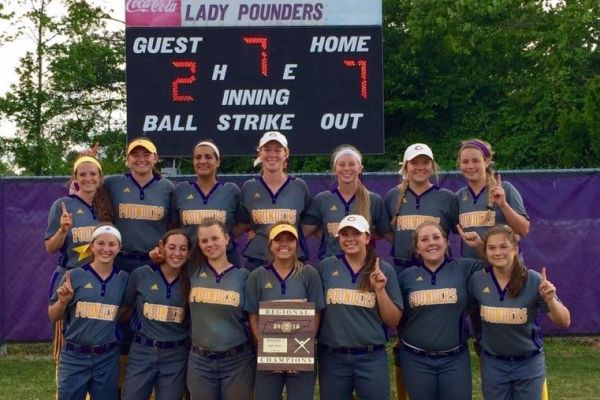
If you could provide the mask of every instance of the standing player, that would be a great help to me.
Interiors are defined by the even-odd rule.
[[[234,223],[235,213],[239,204],[240,189],[233,183],[221,183],[217,181],[217,171],[220,164],[220,153],[216,145],[210,141],[201,141],[195,147],[193,153],[193,165],[197,177],[196,181],[183,182],[177,185],[173,197],[174,217],[180,226],[186,230],[194,244],[196,241],[198,224],[207,218],[214,218],[224,223],[228,232],[231,232]],[[228,243],[227,256],[232,263],[239,266],[239,258],[233,240]]]
[[[393,244],[393,253],[394,266],[398,275],[405,269],[415,264],[417,260],[414,253],[413,240],[413,235],[418,226],[427,220],[440,224],[445,232],[449,232],[456,225],[458,217],[458,205],[456,195],[450,191],[439,187],[430,182],[433,175],[437,176],[438,168],[431,149],[425,144],[417,143],[411,145],[405,150],[401,167],[402,181],[399,186],[391,189],[387,194],[384,201],[388,218],[391,222],[392,234],[386,236]],[[402,374],[397,358],[396,358],[395,369],[398,400],[406,398]],[[401,329],[398,329],[399,341],[394,351],[399,351],[400,343]]]
[[[325,400],[339,399],[350,400],[354,391],[361,400],[384,400],[390,398],[389,375],[385,346],[388,339],[386,327],[391,328],[397,326],[402,314],[403,303],[396,276],[393,267],[378,258],[370,244],[369,223],[363,216],[351,214],[343,218],[338,227],[339,242],[343,254],[329,257],[321,261],[318,268],[322,279],[326,300],[319,336],[319,383],[321,398]]]
[[[319,314],[324,307],[323,292],[319,274],[312,266],[304,264],[298,260],[297,255],[299,249],[298,232],[295,226],[287,222],[281,222],[276,224],[270,229],[268,237],[268,252],[272,262],[256,269],[250,274],[246,286],[246,302],[245,309],[249,314],[250,325],[255,341],[260,338],[258,322],[259,305],[261,301],[287,300],[292,301],[306,301],[315,303],[315,324],[318,330],[319,320]],[[280,400],[285,386],[288,400],[312,400],[314,396],[315,378],[315,372],[257,371],[256,376],[256,398],[262,400]]]
[[[190,274],[191,288],[189,298],[192,346],[189,355],[187,378],[188,389],[193,399],[212,400],[251,400],[253,396],[253,384],[256,359],[250,342],[246,316],[244,312],[245,286],[249,271],[232,264],[227,258],[226,253],[229,237],[222,222],[208,217],[200,223],[198,229],[198,242],[194,247]]]
[[[409,146],[404,153],[401,170],[402,180],[400,185],[390,190],[385,197],[385,207],[392,226],[392,235],[394,264],[399,274],[404,269],[415,264],[413,241],[413,235],[417,227],[426,221],[431,221],[440,225],[446,233],[454,230],[458,217],[458,205],[456,195],[449,191],[431,183],[432,176],[437,175],[438,167],[431,150],[426,144],[417,143]]]
[[[130,172],[120,175],[106,177],[104,186],[110,197],[116,214],[115,223],[123,236],[123,247],[117,259],[118,266],[129,272],[140,266],[145,265],[151,262],[149,253],[167,231],[171,220],[172,196],[174,189],[173,183],[166,179],[161,177],[155,166],[158,161],[157,149],[151,141],[145,138],[139,138],[130,142],[127,148],[127,162]],[[123,356],[121,362],[120,387],[123,383],[126,360],[133,334],[129,326],[125,324],[119,324],[122,332],[121,352]]]
[[[446,233],[437,222],[426,221],[416,229],[413,241],[415,252],[420,262],[400,273],[399,282],[405,305],[402,321],[402,345],[395,358],[402,368],[404,381],[411,399],[428,400],[465,400],[471,398],[471,373],[465,319],[468,302],[467,284],[471,275],[485,266],[485,261],[470,259],[459,259],[453,260],[447,257],[448,243]],[[474,246],[482,243],[475,232],[461,232],[461,236],[466,243]]]
[[[377,194],[367,190],[363,184],[360,177],[363,170],[362,161],[362,156],[356,148],[350,145],[342,145],[335,150],[332,156],[332,168],[337,180],[337,187],[332,190],[322,192],[315,196],[302,227],[305,238],[319,229],[322,236],[319,257],[321,259],[341,253],[337,236],[337,228],[340,221],[349,214],[356,214],[361,215],[370,221],[371,229],[382,236],[389,231],[389,225],[381,197]]]
[[[50,295],[56,291],[57,285],[66,271],[85,264],[90,261],[84,257],[82,249],[90,242],[92,233],[98,223],[103,222],[113,222],[114,215],[110,201],[102,186],[103,175],[101,165],[95,158],[88,156],[82,156],[77,159],[73,166],[73,182],[77,184],[77,190],[71,195],[57,199],[51,207],[48,218],[48,225],[45,236],[45,248],[48,253],[60,252],[60,258],[50,284]],[[54,342],[54,357],[57,362],[62,346],[62,323],[60,319],[55,323]]]
[[[72,269],[65,274],[57,290],[51,299],[48,313],[52,321],[63,319],[65,323],[65,342],[61,352],[58,371],[58,399],[84,399],[88,391],[92,399],[116,400],[118,398],[117,387],[119,364],[119,354],[116,333],[116,319],[127,283],[127,273],[114,267],[114,261],[121,247],[121,236],[118,230],[110,225],[100,225],[92,233],[89,247],[94,261],[79,268]]]
[[[457,165],[468,182],[466,186],[457,191],[459,206],[459,223],[465,231],[476,231],[482,238],[492,226],[499,224],[507,224],[521,237],[527,235],[530,225],[529,218],[526,212],[521,195],[513,185],[508,182],[502,181],[499,174],[496,180],[492,167],[493,163],[493,152],[490,144],[480,139],[473,139],[462,142],[458,152]],[[478,258],[476,251],[462,243],[462,253],[464,257]]]
[[[239,210],[236,220],[235,236],[250,228],[253,234],[242,254],[247,258],[246,269],[253,270],[268,263],[267,250],[267,238],[269,226],[280,221],[285,221],[299,228],[311,203],[311,196],[307,185],[302,179],[289,176],[286,172],[289,155],[288,143],[286,137],[277,131],[270,131],[265,133],[260,139],[258,147],[258,157],[255,161],[255,165],[262,164],[262,173],[260,177],[249,180],[242,185]],[[307,250],[302,236],[300,236],[299,259],[304,259],[308,257]]]
[[[537,400],[541,399],[545,380],[546,370],[541,331],[536,321],[537,310],[545,312],[556,325],[566,328],[572,323],[569,311],[556,296],[556,287],[546,278],[546,269],[542,268],[541,274],[526,268],[518,257],[518,236],[508,225],[499,225],[490,229],[484,241],[486,257],[492,268],[478,272],[472,276],[469,282],[469,291],[480,305],[482,325],[481,345],[483,349],[481,363],[481,371],[483,395],[486,399],[526,399]]]
[[[159,265],[146,265],[135,269],[130,276],[123,303],[126,312],[131,313],[131,307],[136,307],[137,311],[133,329],[134,333],[133,342],[129,354],[122,396],[122,400],[147,400],[154,389],[158,400],[182,400],[185,389],[189,326],[187,312],[187,297],[189,293],[189,282],[185,267],[191,246],[190,240],[183,230],[175,229],[167,232],[158,244],[164,261]]]
[[[111,176],[106,178],[104,186],[110,196],[116,215],[115,224],[121,232],[124,238],[124,246],[117,260],[118,264],[127,271],[131,271],[139,266],[147,264],[151,261],[148,254],[166,232],[171,221],[171,199],[174,188],[173,183],[163,177],[154,169],[158,159],[156,147],[150,140],[143,138],[132,140],[127,149],[127,164],[131,171],[123,175]]]

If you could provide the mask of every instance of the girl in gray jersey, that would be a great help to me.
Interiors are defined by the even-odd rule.
[[[545,360],[541,332],[536,320],[537,311],[545,312],[556,325],[566,328],[570,325],[570,312],[560,301],[556,295],[556,288],[547,278],[546,269],[542,268],[541,274],[526,268],[518,256],[518,238],[514,231],[504,224],[490,229],[484,241],[486,257],[492,268],[475,273],[470,279],[469,290],[472,297],[479,303],[482,323],[481,346],[483,350],[481,359],[482,386],[484,398],[491,400],[517,400],[522,399],[541,400],[545,380]]]
[[[183,230],[175,229],[165,233],[158,245],[164,261],[159,265],[146,265],[135,269],[130,275],[123,303],[123,312],[128,314],[135,308],[133,321],[134,338],[129,354],[122,396],[122,400],[147,400],[154,389],[158,400],[182,400],[185,389],[189,323],[188,325],[187,298],[189,291],[189,281],[185,269],[191,247],[190,239]]]
[[[200,223],[198,229],[198,239],[191,262],[189,303],[190,307],[192,344],[188,359],[187,384],[192,398],[204,400],[252,400],[254,375],[256,359],[249,338],[250,334],[247,325],[247,316],[244,310],[245,286],[249,271],[229,261],[226,254],[227,243],[230,239],[222,222],[213,218],[207,218]]]
[[[467,284],[471,275],[485,266],[484,261],[472,259],[451,259],[447,256],[448,242],[446,234],[437,222],[426,221],[416,229],[413,243],[419,262],[401,273],[399,279],[400,288],[403,294],[405,307],[401,324],[401,335],[402,347],[394,353],[402,368],[404,381],[411,399],[428,400],[467,400],[471,398],[471,373],[465,319],[468,302]],[[478,244],[482,245],[476,233],[460,231],[464,241],[474,245]]]
[[[317,331],[320,319],[320,313],[324,307],[322,286],[319,274],[312,266],[303,264],[297,257],[298,249],[298,232],[296,227],[286,222],[281,222],[274,225],[269,231],[268,252],[273,262],[258,268],[251,272],[246,285],[246,301],[245,308],[249,315],[250,324],[254,338],[258,341],[261,335],[258,322],[259,318],[259,305],[261,301],[292,301],[313,302],[315,306],[315,324]],[[315,370],[299,372],[289,371],[257,371],[255,391],[257,400],[280,400],[285,386],[288,400],[312,400],[314,396],[315,378]]]
[[[75,192],[66,197],[61,197],[54,202],[49,212],[48,219],[48,225],[45,235],[45,247],[47,252],[51,254],[59,252],[60,256],[50,284],[50,296],[54,293],[65,271],[82,266],[91,261],[82,256],[82,248],[89,243],[93,231],[100,222],[113,222],[114,214],[109,198],[102,187],[103,177],[101,165],[93,156],[81,156],[74,162],[72,180],[76,187]],[[63,340],[62,329],[62,320],[57,320],[54,325],[54,359],[57,364]]]
[[[240,189],[233,183],[222,183],[217,180],[217,173],[220,162],[220,151],[212,141],[200,141],[194,148],[193,155],[193,166],[197,178],[193,181],[182,182],[178,184],[173,195],[173,216],[176,224],[185,229],[194,244],[197,238],[197,227],[205,218],[214,218],[224,223],[228,232],[232,230],[239,201]],[[227,257],[234,265],[239,265],[239,257],[236,250],[234,241],[230,239],[227,251]]]
[[[138,138],[129,143],[127,150],[127,161],[130,171],[122,175],[109,176],[105,180],[104,186],[108,193],[116,213],[115,224],[124,236],[124,246],[117,260],[118,264],[125,270],[130,271],[139,266],[148,264],[150,260],[149,253],[167,231],[169,225],[172,221],[171,212],[171,200],[174,187],[173,183],[166,178],[162,178],[155,168],[158,158],[156,146],[150,140],[143,138]]]
[[[438,168],[431,149],[425,144],[417,143],[411,145],[405,150],[401,167],[402,182],[387,193],[384,200],[387,216],[391,223],[391,233],[387,234],[386,238],[393,243],[393,252],[394,266],[398,275],[405,269],[415,264],[416,258],[414,252],[413,235],[418,226],[427,221],[434,222],[440,225],[445,232],[454,231],[458,216],[458,205],[456,195],[447,189],[441,188],[431,182],[433,175],[437,176]],[[397,361],[395,365],[397,396],[398,400],[406,399],[406,390],[403,384],[402,372]],[[397,348],[401,347],[399,342]]]
[[[501,179],[500,175],[495,179],[493,168],[493,157],[494,153],[489,143],[480,139],[472,139],[462,142],[458,152],[457,161],[458,167],[467,181],[467,185],[457,191],[459,210],[459,223],[465,231],[476,231],[482,238],[492,226],[499,224],[508,224],[519,236],[524,237],[528,233],[530,225],[529,218],[525,209],[521,195],[513,185]],[[478,254],[463,243],[462,248],[462,255],[466,257],[479,258]]]
[[[318,267],[323,285],[326,302],[319,334],[319,383],[321,400],[350,400],[354,391],[360,400],[389,400],[390,392],[387,356],[385,346],[388,340],[387,329],[397,325],[402,315],[403,302],[396,276],[392,266],[378,258],[370,244],[370,225],[364,217],[350,214],[341,220],[338,229],[339,241],[343,254],[329,257],[321,261]]]
[[[93,399],[117,400],[117,385],[119,370],[119,362],[118,339],[116,333],[116,321],[127,283],[128,274],[118,269],[113,263],[121,247],[121,236],[119,231],[111,225],[100,225],[93,231],[88,249],[93,258],[90,263],[66,272],[58,288],[50,300],[48,311],[49,316],[52,321],[63,319],[65,323],[64,335],[66,339],[61,351],[58,372],[58,399],[84,400],[88,392]]]
[[[389,225],[381,197],[377,194],[367,190],[360,179],[363,170],[361,153],[353,146],[349,145],[342,145],[335,150],[332,156],[332,170],[335,175],[337,184],[334,189],[321,192],[314,198],[302,227],[305,238],[314,233],[322,238],[319,253],[320,260],[341,253],[337,236],[337,227],[342,218],[350,214],[358,214],[366,218],[371,223],[371,230],[381,236],[389,232]]]
[[[307,184],[301,179],[290,176],[286,173],[289,156],[288,143],[286,137],[279,132],[271,131],[265,133],[260,139],[258,149],[258,157],[255,161],[255,165],[262,164],[261,176],[247,181],[241,187],[240,204],[236,219],[237,223],[233,233],[236,237],[243,232],[249,229],[249,239],[243,253],[247,260],[245,267],[251,271],[267,263],[268,228],[275,223],[285,221],[299,228],[300,224],[304,221],[306,212],[310,206],[312,199]],[[299,257],[302,261],[308,257],[308,252],[302,234],[299,238]]]

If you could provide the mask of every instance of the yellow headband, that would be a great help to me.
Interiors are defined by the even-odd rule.
[[[290,233],[298,240],[298,235],[297,230],[293,225],[287,224],[281,224],[276,226],[272,229],[271,230],[269,234],[269,241],[271,241],[281,233],[285,232],[289,232]]]
[[[136,139],[130,143],[127,149],[127,155],[129,155],[134,148],[138,147],[142,147],[149,151],[150,153],[157,154],[157,150],[154,144],[150,141],[146,139]]]
[[[98,160],[93,157],[89,156],[82,156],[75,161],[73,168],[73,172],[75,173],[77,169],[81,164],[85,162],[89,162],[98,167],[99,170],[102,171],[102,169],[101,165]]]

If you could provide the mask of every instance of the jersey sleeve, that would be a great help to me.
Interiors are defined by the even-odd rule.
[[[393,303],[397,305],[400,309],[404,309],[404,303],[403,299],[402,294],[396,273],[391,265],[384,261],[380,261],[380,268],[385,275],[387,279],[386,287],[386,291]]]
[[[507,201],[514,211],[523,216],[529,220],[529,217],[526,211],[522,197],[518,190],[509,182],[502,182],[502,185],[505,191]]]
[[[140,281],[140,276],[142,272],[146,267],[144,266],[134,270],[129,277],[123,299],[123,306],[133,306],[135,303],[137,295],[138,282]]]
[[[246,281],[245,290],[244,311],[245,311],[251,314],[258,314],[259,303],[259,299],[258,280],[259,268],[250,273]]]
[[[170,189],[170,194],[168,198],[168,203],[165,208],[165,212],[167,212],[168,216],[166,220],[169,227],[170,226],[175,226],[178,220],[176,216],[177,212],[174,212],[173,203],[173,195],[175,191],[175,186],[173,182],[165,178],[162,178]]]
[[[445,217],[447,221],[450,231],[457,235],[458,232],[456,227],[459,222],[459,210],[458,195],[449,191],[448,192],[448,206]]]
[[[324,198],[324,192],[320,192],[322,193],[317,194],[311,203],[311,205],[305,214],[303,219],[302,224],[308,225],[312,225],[321,226],[323,220],[321,210],[321,205]]]
[[[393,188],[389,190],[384,199],[384,204],[387,220],[390,221],[396,216],[396,211],[397,205],[396,207],[398,188]]]
[[[486,261],[482,260],[467,258],[462,259],[462,270],[468,280],[474,273],[483,269],[489,264]]]
[[[249,199],[248,193],[249,189],[250,181],[246,181],[243,185],[241,189],[239,203],[237,208],[235,221],[240,223],[247,224],[251,224],[252,221],[250,212],[251,206]]]
[[[174,225],[181,228],[181,220],[179,210],[179,203],[181,194],[179,193],[182,191],[183,187],[187,182],[182,182],[178,184],[173,192],[171,203],[171,219]]]
[[[49,211],[47,228],[46,230],[44,239],[46,240],[50,238],[57,232],[60,227],[60,216],[62,212],[61,203],[64,199],[62,198],[55,201],[52,205]]]
[[[239,187],[234,183],[229,182],[224,185],[228,190],[230,195],[233,199],[233,203],[235,207],[236,210],[238,206],[240,201],[241,191]]]
[[[389,221],[382,198],[378,194],[370,192],[371,207],[371,220],[376,232],[382,235],[390,231],[391,230]]]
[[[300,224],[306,224],[305,219],[306,221],[306,216],[311,206],[312,202],[312,196],[309,188],[305,181],[301,179],[297,178],[298,183],[299,183],[302,188],[303,195],[304,201],[304,207],[300,214],[300,218],[298,222]]]
[[[324,296],[323,291],[323,287],[320,276],[317,270],[313,267],[309,265],[305,265],[305,269],[307,288],[307,297],[308,301],[315,303],[315,309],[318,313],[325,308]]]

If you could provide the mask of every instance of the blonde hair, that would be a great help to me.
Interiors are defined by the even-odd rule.
[[[491,145],[486,141],[476,138],[462,141],[457,154],[457,167],[460,168],[460,157],[463,150],[468,149],[474,149],[480,151],[487,164],[485,171],[486,173],[486,183],[488,190],[487,212],[486,214],[485,221],[492,222],[492,212],[494,204],[494,200],[493,197],[489,196],[489,189],[497,184],[494,174],[493,165],[493,160],[494,152]]]
[[[397,187],[399,191],[395,214],[392,218],[392,223],[398,217],[405,198],[406,196],[406,192],[409,186],[409,181],[407,177],[407,163],[410,163],[411,160],[401,163],[400,176],[401,174],[401,182]],[[432,175],[436,177],[436,183],[438,179],[439,165],[434,161],[436,160],[431,159],[433,172]]]
[[[355,194],[355,207],[354,214],[358,214],[364,217],[370,224],[372,223],[371,212],[370,210],[371,204],[369,193],[359,177],[357,181],[357,188]],[[331,158],[331,168],[332,172],[335,172],[335,162],[338,154],[346,150],[350,150],[356,153],[360,156],[361,154],[357,148],[349,144],[345,144],[337,147],[334,151]],[[358,162],[362,165],[360,158]]]

